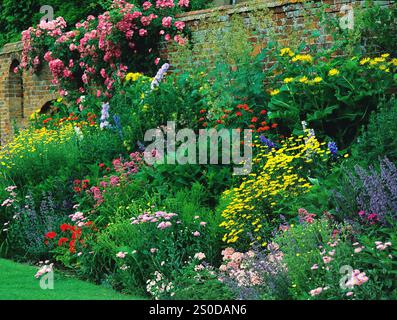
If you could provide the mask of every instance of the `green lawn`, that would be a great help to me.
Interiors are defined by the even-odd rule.
[[[142,298],[133,296],[121,294],[113,290],[90,283],[71,278],[59,273],[55,273],[54,280],[54,289],[48,289],[44,290],[40,288],[39,280],[33,277],[39,268],[23,264],[13,262],[8,260],[0,259],[0,300],[34,300],[38,299],[43,300],[136,300]]]

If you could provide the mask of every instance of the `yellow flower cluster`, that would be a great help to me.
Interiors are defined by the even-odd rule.
[[[289,48],[283,48],[280,50],[280,54],[281,56],[285,56],[287,55],[291,57],[293,57],[295,55],[293,51]]]
[[[27,154],[36,152],[39,146],[44,146],[51,143],[58,144],[62,144],[70,140],[75,134],[74,125],[67,123],[59,128],[59,130],[50,130],[44,127],[40,129],[34,129],[32,128],[20,131],[20,133],[10,142],[0,149],[0,168],[6,168],[11,169],[14,164],[14,159],[23,158]]]
[[[386,53],[378,57],[370,58],[371,57],[366,57],[360,60],[359,63],[362,66],[366,66],[378,68],[383,71],[388,72],[390,72],[390,67],[396,67],[397,65],[397,59],[393,58],[389,60],[390,54]]]
[[[303,62],[311,63],[313,60],[312,56],[308,54],[302,54],[304,55],[298,54],[296,55],[292,58],[292,62],[302,61]]]
[[[125,76],[125,80],[128,81],[136,81],[142,76],[144,75],[138,72],[135,73],[129,73]]]
[[[301,136],[288,138],[282,143],[281,148],[269,150],[268,146],[258,145],[259,153],[253,160],[254,165],[259,169],[254,173],[249,174],[242,182],[240,186],[224,192],[223,197],[230,201],[222,213],[223,221],[220,225],[226,230],[222,241],[229,243],[234,243],[250,234],[257,242],[262,242],[262,236],[266,232],[265,228],[271,224],[273,219],[272,212],[276,209],[279,202],[283,199],[296,196],[309,191],[312,186],[308,179],[303,173],[303,167],[308,165],[316,159],[327,162],[329,150],[313,136]]]

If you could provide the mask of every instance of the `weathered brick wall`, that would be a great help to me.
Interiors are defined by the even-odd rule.
[[[316,38],[316,43],[321,46],[326,46],[332,43],[332,35],[326,32],[324,26],[320,25],[316,14],[324,3],[330,6],[325,10],[326,15],[340,18],[347,13],[346,8],[350,7],[354,9],[365,4],[365,0],[250,0],[236,5],[228,5],[204,10],[185,13],[178,18],[184,21],[191,31],[190,42],[194,59],[200,59],[200,55],[207,59],[213,52],[213,48],[208,43],[208,36],[215,27],[221,32],[230,29],[234,15],[242,18],[245,28],[255,31],[250,40],[254,42],[259,42],[257,50],[264,46],[269,39],[277,40],[281,46],[292,46],[293,42],[300,43],[304,41],[313,43],[313,39],[308,39],[309,32],[316,30],[320,32],[320,36]],[[167,58],[172,62],[178,62],[180,52],[177,45],[163,44],[162,57]],[[393,0],[373,0],[372,2],[385,7],[396,2]],[[183,59],[182,64],[186,63]]]
[[[49,70],[46,66],[39,74],[33,74],[25,71],[22,75],[13,73],[13,68],[19,64],[21,57],[21,43],[14,43],[5,45],[0,54],[0,136],[1,140],[6,140],[12,133],[14,123],[19,127],[26,125],[28,117],[36,110],[40,109],[45,103],[54,99],[56,95],[52,92],[51,75]]]
[[[224,29],[229,27],[233,16],[237,15],[243,18],[246,27],[252,29],[252,24],[257,23],[257,19],[262,10],[271,19],[271,28],[267,22],[265,27],[257,33],[266,43],[266,35],[274,34],[282,45],[289,46],[293,35],[298,42],[304,40],[299,38],[304,30],[319,30],[321,35],[318,39],[319,45],[327,45],[332,41],[332,37],[323,30],[322,26],[315,22],[308,26],[305,22],[305,16],[310,15],[310,10],[305,10],[301,0],[256,0],[255,4],[251,1],[232,6],[226,6],[187,13],[179,17],[188,27],[192,32],[192,37],[195,42],[194,46],[206,48],[200,52],[210,57],[213,48],[206,46],[208,28],[215,28]],[[51,91],[51,76],[47,66],[37,75],[25,71],[22,76],[15,75],[12,70],[16,63],[20,61],[21,51],[21,43],[7,44],[0,52],[0,138],[3,139],[12,132],[12,124],[15,120],[19,126],[23,125],[34,111],[41,108],[49,101],[55,98],[55,94]],[[326,13],[332,15],[341,15],[341,6],[348,4],[359,5],[365,1],[343,0],[318,0],[313,2],[314,8],[324,3],[331,5]],[[162,49],[162,57],[170,60],[171,64],[178,62],[175,46],[166,45]],[[394,2],[393,0],[373,1],[386,6]]]

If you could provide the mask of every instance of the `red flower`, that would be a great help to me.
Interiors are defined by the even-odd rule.
[[[242,116],[242,114],[239,110],[237,113],[236,111],[236,116]]]
[[[60,228],[61,231],[64,232],[68,230],[71,230],[72,227],[68,224],[65,223],[61,225]]]
[[[61,237],[58,241],[58,246],[62,246],[63,245],[69,241],[69,239],[65,237]]]
[[[202,125],[203,127],[207,127],[207,123],[205,121]]]
[[[47,238],[52,239],[56,237],[56,233],[52,231],[48,232],[45,236]]]
[[[249,110],[249,106],[246,104],[245,103],[242,107],[245,111]]]
[[[219,124],[222,124],[222,120],[219,119],[215,121]]]
[[[199,112],[201,113],[199,114],[202,114],[206,112],[206,110],[205,109],[201,109]]]
[[[76,251],[75,244],[75,240],[71,240],[73,241],[70,241],[69,246],[69,252],[71,253],[75,253]]]
[[[264,110],[261,110],[260,114],[263,115],[267,113],[267,110],[263,109]]]
[[[276,123],[274,123],[270,126],[273,128],[277,128],[278,124]]]
[[[78,193],[82,192],[81,191],[81,188],[79,187],[74,187],[74,191]]]
[[[258,118],[257,117],[253,117],[251,120],[252,123],[256,123],[258,120]]]
[[[81,181],[82,180],[76,180],[78,179],[74,180],[74,184],[80,185]]]
[[[198,121],[200,122],[205,120],[204,116],[203,118],[202,116]]]
[[[263,127],[262,127],[264,131],[266,131],[270,130],[270,127],[269,126],[265,126]]]
[[[262,127],[263,126],[267,125],[267,123],[268,122],[264,121],[262,122],[261,123]]]

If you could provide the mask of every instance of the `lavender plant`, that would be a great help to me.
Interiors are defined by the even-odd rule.
[[[55,203],[50,193],[43,193],[40,204],[36,206],[32,193],[28,192],[24,199],[16,202],[13,209],[15,213],[9,222],[5,241],[6,247],[8,252],[12,251],[14,256],[18,256],[23,259],[36,260],[48,258],[48,250],[44,242],[44,237],[47,232],[55,229],[66,219]]]
[[[383,224],[387,224],[395,222],[397,215],[397,168],[388,158],[384,158],[380,163],[379,171],[372,166],[367,170],[358,165],[354,166],[354,172],[347,172],[347,182],[339,191],[334,193],[334,198],[337,204],[337,211],[340,216],[342,215],[346,218],[359,217],[363,218],[370,222],[378,221]]]

